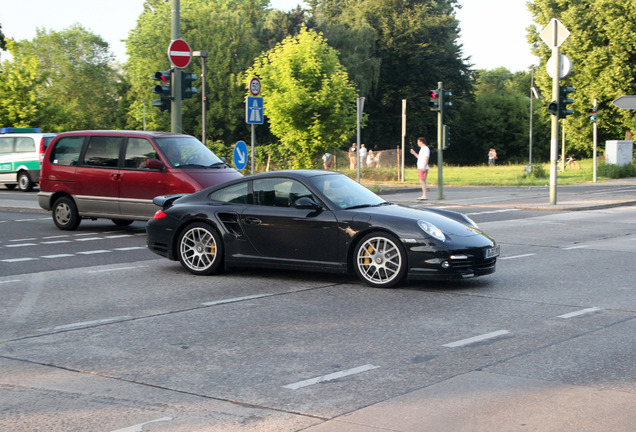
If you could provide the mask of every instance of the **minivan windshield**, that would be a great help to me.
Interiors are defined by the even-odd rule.
[[[175,136],[171,137],[157,138],[156,141],[161,152],[172,167],[195,168],[222,166],[225,164],[214,153],[195,138],[188,136]]]

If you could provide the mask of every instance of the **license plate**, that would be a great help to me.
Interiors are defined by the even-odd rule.
[[[484,258],[487,259],[493,258],[499,256],[500,252],[500,246],[498,245],[495,247],[484,250]]]

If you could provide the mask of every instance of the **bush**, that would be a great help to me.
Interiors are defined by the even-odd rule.
[[[544,179],[549,177],[549,173],[542,164],[534,164],[536,165],[532,165],[532,171],[528,174],[524,174],[523,178],[533,177],[534,178],[540,179]]]
[[[632,164],[619,166],[614,164],[602,163],[598,165],[598,170],[597,172],[599,176],[615,179],[619,178],[632,177],[636,177],[636,167]]]

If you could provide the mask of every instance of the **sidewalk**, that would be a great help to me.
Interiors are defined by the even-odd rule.
[[[430,206],[441,206],[445,207],[460,206],[488,207],[499,208],[505,207],[531,210],[570,211],[608,208],[622,206],[636,205],[636,178],[628,178],[604,181],[604,182],[557,186],[556,193],[556,204],[550,204],[550,186],[516,187],[500,187],[474,186],[454,187],[446,186],[443,190],[443,199],[439,199],[437,187],[430,188],[427,201],[417,201],[422,191],[419,187],[396,188],[392,190],[382,190],[378,194],[389,201],[406,204],[420,204]]]

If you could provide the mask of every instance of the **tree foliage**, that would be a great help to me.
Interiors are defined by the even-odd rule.
[[[559,83],[575,88],[572,97],[574,114],[569,116],[561,123],[565,128],[568,148],[580,156],[590,155],[593,143],[591,124],[588,119],[588,111],[596,97],[599,106],[598,123],[599,142],[614,139],[623,139],[625,132],[636,128],[636,119],[632,110],[620,110],[611,103],[618,96],[636,94],[636,32],[633,27],[636,20],[636,0],[536,0],[528,6],[537,25],[528,29],[528,40],[534,44],[533,53],[541,58],[541,65],[538,69],[537,80],[546,95],[550,98],[552,78],[547,75],[545,64],[551,55],[550,48],[539,39],[539,34],[552,18],[558,18],[571,33],[561,47],[561,54],[565,54],[572,60],[573,66],[571,75]]]
[[[336,145],[344,144],[355,128],[356,120],[355,98],[356,92],[338,58],[337,52],[327,44],[322,36],[311,30],[303,28],[298,35],[288,37],[273,49],[261,55],[247,75],[259,76],[264,83],[262,94],[270,128],[292,159],[292,167],[299,168],[312,167],[314,158]]]

